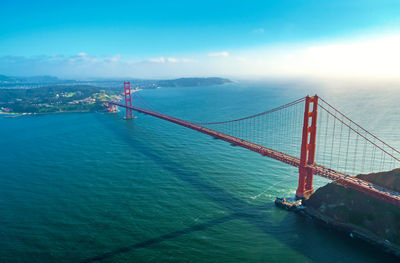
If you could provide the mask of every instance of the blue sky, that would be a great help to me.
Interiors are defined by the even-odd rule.
[[[250,69],[246,73],[244,62],[249,63],[262,57],[266,60],[272,59],[281,64],[283,60],[276,54],[283,54],[296,57],[302,48],[354,42],[367,43],[399,35],[400,29],[400,1],[341,0],[329,1],[314,0],[270,1],[116,1],[39,1],[1,0],[0,5],[0,73],[16,75],[49,74],[68,77],[95,77],[96,75],[146,77],[169,77],[193,75],[235,75],[239,72],[250,76],[254,70]],[[268,72],[260,72],[254,75],[268,75]],[[238,66],[232,69],[235,60]],[[229,65],[231,69],[221,70]]]

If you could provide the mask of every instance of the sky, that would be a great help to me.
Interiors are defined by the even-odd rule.
[[[0,0],[0,74],[19,76],[52,75],[64,78],[78,78],[82,79],[103,77],[168,78],[196,76],[216,76],[244,78],[293,77],[325,78],[344,77],[391,79],[400,78],[400,0],[342,0],[328,1],[318,0],[208,1],[164,1],[120,1],[83,1]]]

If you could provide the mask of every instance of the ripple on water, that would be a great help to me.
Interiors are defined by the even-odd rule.
[[[0,136],[0,247],[0,259],[5,262],[75,262],[98,257],[107,262],[148,261],[167,262],[187,261],[218,262],[308,262],[378,262],[386,257],[369,247],[316,226],[303,218],[276,208],[273,203],[276,196],[295,195],[298,170],[219,140],[143,115],[131,122],[124,121],[121,114],[66,114],[35,116],[0,120]],[[213,88],[189,89],[162,89],[142,92],[164,112],[195,120],[231,118],[265,110],[266,106],[283,104],[288,101],[287,92],[268,87],[245,88],[237,84]],[[243,95],[252,97],[251,103],[243,106]],[[389,131],[399,130],[400,122],[395,122]],[[218,113],[215,105],[229,109]],[[316,179],[317,184],[325,183]]]

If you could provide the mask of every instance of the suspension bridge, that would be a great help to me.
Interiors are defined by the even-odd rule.
[[[124,82],[125,103],[107,101],[109,111],[115,111],[118,106],[126,109],[126,119],[133,119],[133,111],[145,114],[177,124],[227,142],[234,146],[239,146],[276,160],[298,168],[299,172],[299,178],[296,196],[300,198],[307,198],[314,192],[313,183],[313,176],[317,175],[331,180],[337,183],[393,204],[400,207],[400,194],[396,192],[357,178],[354,175],[391,170],[400,167],[400,151],[389,145],[362,127],[324,100],[316,95],[311,97],[307,96],[281,106],[253,115],[241,118],[216,122],[191,122],[163,114],[146,101],[138,92],[131,92],[130,82]],[[134,97],[135,105],[131,104]]]

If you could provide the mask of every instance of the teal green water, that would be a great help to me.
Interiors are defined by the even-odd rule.
[[[272,204],[276,196],[288,196],[294,194],[297,183],[296,169],[246,150],[161,120],[142,115],[133,121],[124,121],[121,114],[90,113],[31,116],[0,120],[0,262],[290,262],[380,262],[394,259],[361,242],[323,228],[300,216],[277,208]],[[162,89],[142,91],[142,96],[167,114],[190,120],[222,120],[259,112],[316,92],[300,88],[292,89],[284,85],[247,83],[215,87]],[[381,93],[379,99],[373,98],[369,92],[348,96],[335,92],[320,91],[324,97],[373,130],[380,127],[377,133],[395,146],[399,146],[399,110],[396,103],[390,110],[383,106],[374,108],[384,120],[371,116],[370,105],[386,105],[399,99],[399,93]],[[316,178],[317,186],[326,182]],[[359,95],[362,103],[353,103]]]

